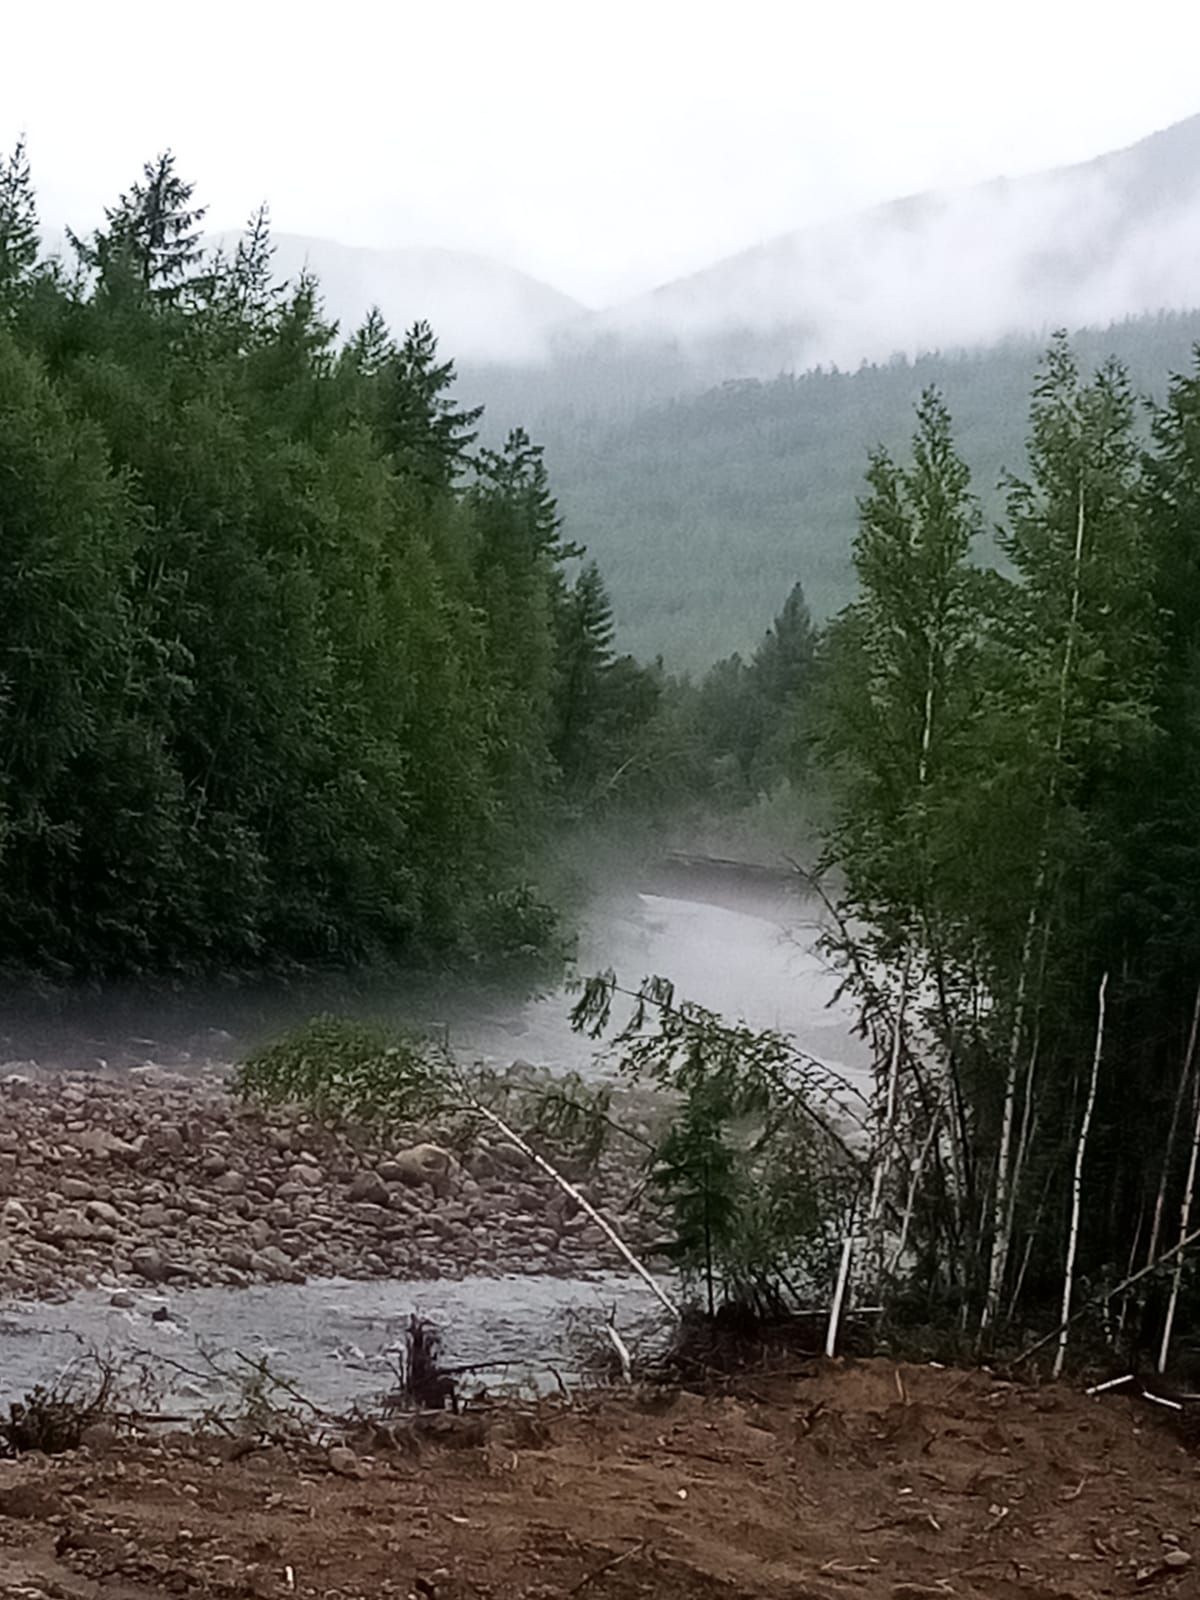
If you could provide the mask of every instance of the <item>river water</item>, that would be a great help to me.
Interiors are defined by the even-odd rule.
[[[569,1012],[574,996],[566,984],[533,994],[509,980],[388,976],[379,978],[157,989],[113,988],[102,994],[70,992],[6,997],[0,1012],[0,1070],[15,1070],[26,1062],[57,1069],[118,1069],[150,1061],[169,1066],[228,1064],[248,1049],[321,1010],[443,1032],[460,1055],[504,1065],[518,1059],[557,1070],[575,1070],[591,1075],[606,1070],[593,1041],[570,1030]],[[854,1079],[867,1070],[863,1045],[851,1034],[848,1008],[834,1002],[838,979],[815,949],[821,925],[819,902],[803,892],[799,878],[742,868],[680,863],[642,869],[636,881],[598,885],[580,915],[575,971],[582,976],[610,967],[631,987],[651,973],[673,980],[679,997],[697,1001],[729,1019],[792,1033],[802,1047]]]
[[[457,1283],[322,1282],[232,1290],[171,1291],[168,1322],[153,1322],[154,1297],[137,1295],[133,1307],[115,1308],[103,1291],[80,1295],[64,1306],[0,1306],[0,1400],[60,1371],[87,1346],[156,1353],[177,1404],[196,1410],[228,1394],[214,1373],[203,1379],[203,1348],[266,1357],[322,1406],[372,1401],[389,1378],[384,1349],[414,1310],[442,1329],[450,1363],[504,1360],[492,1380],[549,1383],[580,1368],[570,1324],[599,1330],[610,1313],[629,1340],[655,1326],[656,1304],[641,1284],[615,1273],[578,1280],[477,1278]],[[0,1016],[0,1063],[111,1071],[150,1060],[183,1068],[235,1061],[242,1051],[319,1009],[345,1012],[443,1031],[461,1055],[504,1065],[516,1059],[597,1076],[612,1069],[594,1043],[570,1030],[571,991],[564,985],[537,995],[487,983],[392,979],[378,984],[181,990],[147,998],[145,990],[11,1001]],[[753,1026],[788,1031],[803,1048],[854,1081],[866,1082],[867,1062],[845,1003],[836,1001],[837,978],[817,951],[821,909],[794,877],[678,862],[643,872],[637,882],[598,887],[581,919],[576,970],[582,975],[611,966],[631,987],[651,973],[672,979],[680,996]]]

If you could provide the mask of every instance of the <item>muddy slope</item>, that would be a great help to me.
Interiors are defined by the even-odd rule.
[[[273,1447],[233,1458],[230,1442],[176,1440],[0,1466],[0,1596],[149,1600],[162,1595],[452,1600],[635,1600],[718,1600],[1076,1600],[1147,1593],[1189,1600],[1199,1592],[1200,1462],[1160,1421],[1121,1396],[1089,1400],[1067,1388],[1026,1389],[980,1375],[873,1362],[756,1379],[720,1399],[658,1394],[437,1420],[435,1437],[414,1438],[412,1427],[357,1437],[355,1453]]]

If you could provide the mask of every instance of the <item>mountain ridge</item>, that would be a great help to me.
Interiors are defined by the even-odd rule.
[[[1198,295],[1189,264],[1200,257],[1200,118],[1199,114],[1085,161],[1016,178],[1001,176],[953,189],[927,190],[778,234],[556,332],[556,354],[565,359],[612,338],[652,346],[681,342],[693,347],[710,380],[716,373],[706,347],[744,331],[758,347],[720,376],[735,378],[823,364],[839,365],[994,341],[1064,323],[1089,325],[1193,304]]]
[[[272,232],[275,270],[281,278],[293,280],[306,268],[316,273],[327,312],[346,336],[357,327],[375,304],[396,333],[418,320],[430,321],[446,354],[501,362],[525,360],[547,353],[550,329],[585,310],[559,289],[504,262],[482,254],[437,245],[378,248],[288,232]],[[237,229],[206,234],[205,245],[231,249],[239,236]]]

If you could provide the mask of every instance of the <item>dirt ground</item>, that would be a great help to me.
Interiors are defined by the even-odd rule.
[[[239,1455],[233,1443],[180,1435],[152,1443],[107,1443],[63,1457],[0,1463],[0,1596],[144,1600],[161,1595],[518,1600],[720,1597],[724,1600],[936,1600],[1070,1600],[1144,1592],[1190,1600],[1200,1585],[1200,1460],[1155,1407],[1116,1394],[1089,1399],[1067,1386],[1026,1388],[974,1373],[869,1361],[752,1375],[715,1397],[652,1390],[444,1418],[417,1441],[408,1427],[356,1439],[356,1451],[271,1446]]]

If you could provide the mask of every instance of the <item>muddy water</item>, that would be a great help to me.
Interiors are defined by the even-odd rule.
[[[24,1394],[35,1384],[76,1372],[82,1381],[90,1371],[88,1351],[112,1358],[124,1372],[148,1368],[154,1379],[154,1408],[187,1414],[237,1403],[236,1374],[250,1376],[249,1363],[262,1361],[318,1406],[341,1411],[355,1404],[375,1407],[395,1384],[395,1351],[410,1314],[419,1313],[443,1332],[445,1363],[476,1368],[461,1379],[467,1390],[526,1391],[579,1380],[587,1345],[605,1337],[602,1327],[610,1315],[633,1351],[659,1345],[667,1329],[666,1316],[645,1288],[621,1274],[596,1274],[575,1281],[533,1276],[421,1282],[312,1281],[306,1284],[172,1291],[169,1296],[135,1293],[132,1306],[113,1307],[109,1290],[84,1293],[61,1305],[11,1304],[0,1308],[0,1403]],[[168,1310],[169,1321],[155,1321],[153,1311]]]

